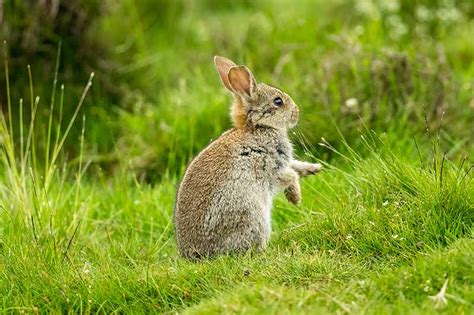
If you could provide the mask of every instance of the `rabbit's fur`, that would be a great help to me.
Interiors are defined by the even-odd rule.
[[[261,250],[265,248],[269,240],[271,232],[271,212],[274,195],[280,190],[284,190],[287,199],[294,204],[300,203],[301,195],[299,177],[316,173],[321,169],[321,165],[293,160],[293,149],[287,135],[288,129],[296,125],[299,113],[298,107],[287,94],[278,89],[262,83],[257,83],[249,69],[222,57],[216,56],[214,62],[224,86],[233,94],[235,99],[232,110],[234,128],[226,132],[208,146],[191,162],[186,171],[177,193],[174,214],[174,222],[179,253],[184,257],[194,259],[225,253],[253,249]]]

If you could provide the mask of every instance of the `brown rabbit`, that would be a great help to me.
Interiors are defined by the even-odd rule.
[[[274,195],[280,190],[284,190],[287,199],[297,205],[301,199],[299,177],[317,173],[322,165],[294,160],[292,146],[287,135],[288,129],[294,127],[298,121],[299,109],[287,93],[263,83],[257,83],[249,69],[223,57],[215,56],[214,62],[224,86],[235,96],[232,112],[234,128],[226,132],[204,149],[190,164],[178,189],[174,212],[174,223],[179,253],[184,257],[193,259],[238,251],[245,251],[252,248],[259,250],[266,248],[271,232],[271,212]]]

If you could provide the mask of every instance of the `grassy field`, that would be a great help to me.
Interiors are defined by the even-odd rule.
[[[14,80],[2,92],[0,131],[0,303],[4,313],[236,313],[262,313],[449,314],[470,314],[474,312],[474,185],[473,171],[474,137],[474,41],[474,7],[470,1],[330,1],[172,1],[107,1],[108,11],[93,23],[93,38],[108,45],[107,64],[115,65],[107,71],[99,67],[83,87],[67,79],[60,60],[49,81],[37,81],[15,63],[5,66]],[[222,88],[211,60],[216,53],[249,65],[258,80],[283,88],[301,107],[301,122],[291,134],[299,158],[325,164],[322,174],[302,180],[303,200],[301,206],[292,206],[280,194],[274,203],[273,234],[266,252],[224,256],[195,263],[178,258],[171,221],[176,187],[190,158],[230,126],[228,111],[231,99]],[[108,93],[106,85],[117,85],[121,94]],[[77,76],[87,78],[89,67]]]

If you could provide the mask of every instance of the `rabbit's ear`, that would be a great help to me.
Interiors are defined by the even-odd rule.
[[[253,75],[250,71],[246,66],[234,66],[229,70],[228,77],[229,82],[231,87],[234,92],[243,96],[251,97],[254,92],[256,86],[256,82]]]
[[[230,84],[228,76],[230,69],[236,65],[234,62],[224,57],[219,56],[215,56],[214,58],[214,62],[222,82],[227,89],[232,92],[234,92],[231,85]]]

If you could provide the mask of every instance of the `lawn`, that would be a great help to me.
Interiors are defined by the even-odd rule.
[[[456,314],[474,313],[474,92],[474,26],[474,5],[469,1],[266,1],[123,1],[104,1],[106,10],[92,22],[86,38],[102,45],[102,51],[89,46],[95,65],[75,57],[67,38],[63,38],[57,59],[58,41],[47,41],[35,54],[20,56],[13,36],[7,44],[1,96],[0,145],[0,302],[4,313],[253,313]],[[303,204],[294,207],[280,194],[275,200],[272,217],[273,234],[267,251],[229,255],[193,262],[178,257],[172,222],[176,188],[187,164],[205,146],[231,126],[229,111],[231,98],[222,87],[212,61],[215,54],[224,55],[251,68],[257,79],[288,91],[302,111],[299,126],[290,132],[298,157],[325,165],[322,173],[301,180]],[[13,10],[6,5],[6,21]],[[46,49],[54,58],[46,60]]]

